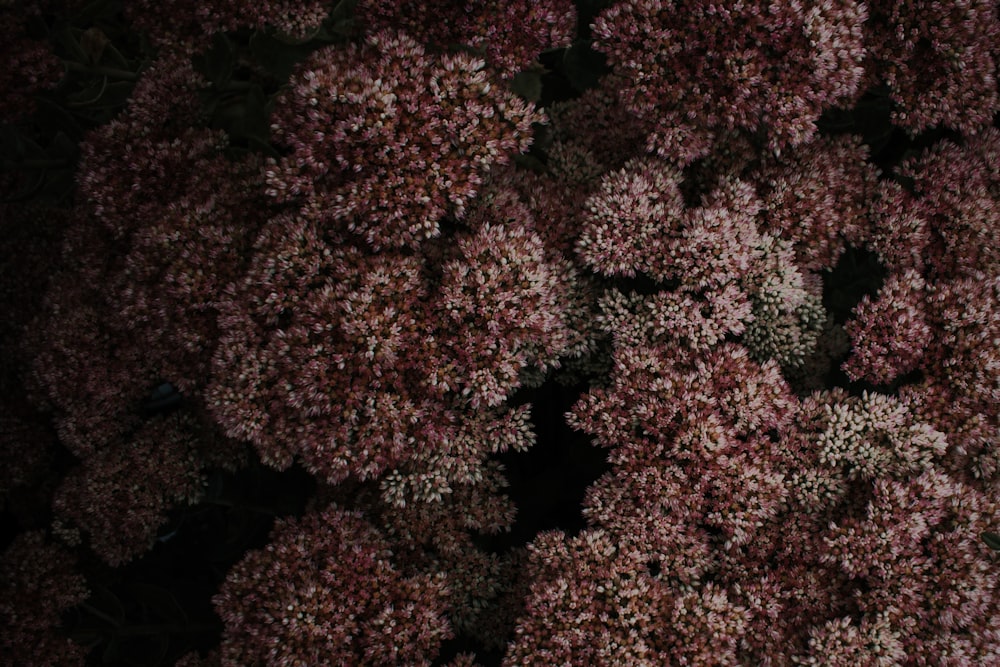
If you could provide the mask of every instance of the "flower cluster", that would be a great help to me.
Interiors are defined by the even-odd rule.
[[[422,43],[446,46],[460,44],[482,52],[491,66],[504,78],[511,78],[536,59],[543,51],[570,45],[576,26],[576,11],[571,0],[518,1],[498,3],[481,0],[448,0],[444,2],[385,0],[362,0],[356,7],[356,16],[373,31],[389,28],[401,29]]]
[[[43,533],[34,531],[21,534],[0,554],[0,617],[5,629],[0,645],[6,658],[16,664],[37,664],[84,665],[85,653],[84,648],[65,637],[60,637],[56,631],[61,625],[60,616],[65,610],[82,602],[88,595],[85,579],[75,571],[74,559],[63,549],[47,541]]]
[[[648,141],[649,148],[665,158],[685,164],[707,154],[734,135],[744,134],[761,138],[769,149],[779,152],[811,138],[822,108],[847,102],[857,97],[864,72],[862,62],[865,54],[862,27],[868,15],[864,4],[847,0],[834,1],[720,4],[701,0],[627,0],[605,10],[594,22],[595,45],[624,76],[619,94],[626,108],[655,124]]]
[[[0,30],[5,36],[0,54],[5,66],[0,76],[0,89],[6,91],[0,103],[0,118],[5,122],[17,122],[30,115],[35,107],[34,95],[57,84],[64,73],[60,63],[47,44],[29,37],[22,12],[6,6],[0,8]]]
[[[189,0],[170,0],[158,2],[141,0],[128,3],[125,12],[136,28],[144,32],[158,46],[195,52],[205,48],[213,34],[247,28],[273,27],[290,38],[304,39],[316,32],[330,11],[331,3],[327,0],[267,0],[249,5],[238,0],[212,0],[208,2],[193,2]]]
[[[793,244],[795,251],[795,263],[801,270],[814,271],[833,268],[848,244],[857,246],[868,232],[867,218],[876,186],[877,172],[867,160],[868,150],[859,137],[844,135],[834,138],[820,137],[783,154],[779,160],[773,160],[756,174],[755,184],[763,204],[761,230],[766,233],[776,235]]]
[[[937,0],[898,1],[892,0],[872,4],[871,19],[865,24],[864,40],[869,56],[868,77],[888,86],[890,99],[894,102],[893,121],[914,134],[941,124],[973,134],[987,126],[1000,105],[997,88],[997,64],[1000,59],[1000,20],[995,3],[984,0],[953,2]]]
[[[290,152],[267,168],[267,193],[277,201],[297,203],[304,215],[334,229],[354,231],[374,247],[414,246],[440,233],[439,222],[446,214],[460,219],[492,166],[505,164],[511,152],[524,152],[531,142],[531,123],[544,120],[525,103],[491,80],[482,60],[464,53],[433,55],[404,33],[386,31],[369,36],[364,44],[322,49],[311,55],[293,76],[287,90],[277,99],[271,123],[275,141]]]
[[[403,576],[394,565],[389,544],[362,515],[333,505],[297,520],[279,521],[266,548],[250,552],[229,574],[214,603],[226,626],[221,649],[223,666],[258,664],[271,666],[319,664],[430,665],[441,642],[453,635],[446,617],[445,589],[440,578]]]
[[[113,567],[126,563],[152,547],[159,527],[166,521],[166,511],[178,502],[197,502],[202,490],[201,469],[205,463],[199,453],[199,433],[189,421],[173,415],[165,420],[151,419],[135,433],[107,445],[89,456],[63,479],[53,498],[52,508],[63,522],[87,533],[92,550]]]

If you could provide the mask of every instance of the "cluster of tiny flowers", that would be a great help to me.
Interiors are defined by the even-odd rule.
[[[997,164],[1000,159],[1000,130],[991,127],[961,146],[951,141],[941,141],[921,154],[904,162],[898,171],[902,179],[911,182],[912,196],[905,200],[910,216],[925,221],[931,236],[936,242],[924,245],[924,257],[931,279],[957,278],[980,272],[996,275],[1000,274],[1000,200],[1000,171]],[[900,239],[905,243],[913,243],[907,239]]]
[[[743,342],[759,360],[773,359],[785,368],[793,368],[801,366],[814,349],[826,321],[826,313],[822,305],[822,286],[816,274],[803,275],[796,264],[789,243],[763,234],[760,246],[760,258],[751,272],[742,282],[750,301],[752,309]]]
[[[448,337],[444,357],[448,363],[435,370],[432,381],[467,395],[472,407],[500,405],[519,383],[518,376],[523,367],[538,365],[544,371],[549,361],[558,357],[569,342],[560,299],[568,285],[545,260],[541,239],[525,227],[509,223],[504,226],[485,224],[474,234],[458,241],[462,260],[446,264],[441,282],[441,315],[455,334]]]
[[[851,357],[842,365],[845,372],[854,379],[863,377],[884,385],[918,368],[932,340],[933,332],[927,320],[926,305],[926,283],[920,274],[912,269],[892,276],[887,280],[875,299],[865,296],[855,309],[852,318],[845,328],[853,343]]]
[[[890,272],[877,297],[864,297],[845,327],[853,342],[853,352],[843,368],[851,377],[876,382],[901,382],[919,371],[919,376],[901,394],[920,416],[946,434],[950,445],[946,468],[964,482],[992,484],[996,467],[995,429],[998,425],[995,406],[1000,394],[998,333],[996,313],[1000,303],[1000,261],[996,255],[1000,141],[1000,132],[990,128],[963,146],[946,140],[901,163],[896,180],[881,184],[871,206],[873,227],[865,240]]]
[[[357,233],[374,247],[413,246],[440,233],[439,222],[447,214],[461,219],[491,167],[507,162],[512,152],[525,152],[531,141],[531,124],[544,120],[530,105],[492,81],[483,61],[465,53],[433,55],[405,34],[387,31],[368,36],[364,44],[325,48],[314,53],[298,68],[287,89],[278,97],[272,119],[273,139],[290,153],[266,167],[267,193],[277,201],[298,204],[304,214],[328,226]]]
[[[897,633],[892,630],[884,615],[864,618],[859,623],[850,617],[844,617],[830,621],[810,631],[808,656],[796,663],[810,667],[820,667],[826,665],[864,665],[872,667],[892,667],[904,663],[906,656]]]
[[[867,160],[868,150],[858,137],[845,135],[833,138],[822,137],[796,147],[755,174],[755,183],[763,204],[760,226],[762,232],[776,235],[794,244],[796,264],[803,270],[814,271],[833,268],[849,243],[856,246],[867,231],[870,200],[876,186],[877,172]]]
[[[84,601],[89,595],[84,577],[76,572],[74,559],[62,548],[49,542],[41,531],[32,531],[16,536],[0,555],[0,621],[5,629],[0,640],[0,650],[9,664],[26,665],[85,665],[86,652],[83,647],[57,634],[62,623],[60,617],[64,611]]]
[[[211,42],[210,35],[246,28],[262,29],[271,26],[291,38],[304,39],[315,33],[329,13],[332,3],[328,0],[266,0],[249,4],[238,0],[211,0],[206,2],[187,0],[170,0],[162,1],[141,0],[125,5],[126,15],[135,27],[145,33],[156,46],[195,52]]]
[[[905,481],[878,480],[863,517],[847,519],[831,527],[824,559],[837,564],[853,579],[863,579],[866,587],[856,595],[858,606],[867,619],[879,618],[888,632],[895,635],[895,651],[909,658],[904,664],[997,664],[998,595],[997,559],[979,537],[996,515],[997,502],[934,469]]]
[[[266,223],[256,243],[247,275],[228,289],[219,320],[222,333],[213,362],[213,378],[205,393],[210,411],[229,437],[251,441],[265,463],[283,470],[299,455],[308,469],[334,483],[353,473],[365,478],[375,475],[410,453],[420,433],[422,416],[428,411],[419,392],[422,376],[414,376],[414,365],[422,361],[412,353],[423,339],[427,320],[419,264],[415,259],[393,254],[371,256],[354,246],[325,240],[313,221],[282,215]]]
[[[421,43],[443,45],[461,44],[482,52],[490,66],[498,71],[503,78],[513,77],[532,62],[544,51],[570,45],[576,29],[576,12],[572,0],[521,0],[499,3],[482,0],[448,0],[444,2],[385,0],[361,0],[355,10],[355,16],[374,31],[390,28],[403,30]]]
[[[201,467],[205,464],[198,452],[199,435],[190,418],[185,419],[178,414],[149,420],[135,433],[110,443],[93,453],[64,477],[51,503],[58,517],[88,534],[90,547],[101,559],[113,566],[122,565],[151,548],[159,528],[167,519],[166,512],[177,502],[196,502],[202,490]]]
[[[626,547],[620,547],[602,530],[588,530],[571,539],[558,532],[540,533],[529,546],[532,587],[525,603],[525,612],[515,628],[514,637],[506,652],[504,665],[545,664],[583,664],[607,667],[620,664],[652,665],[669,663],[669,654],[657,649],[657,633],[661,627],[658,617],[666,611],[667,600],[662,600],[663,588],[651,576],[640,554]]]
[[[328,664],[409,665],[430,665],[442,642],[453,635],[446,617],[446,590],[441,577],[404,576],[394,565],[388,541],[360,514],[332,505],[321,511],[314,511],[297,520],[278,520],[267,546],[249,553],[231,570],[213,604],[226,625],[221,646],[223,667],[258,664],[270,667]]]
[[[4,92],[0,105],[0,120],[11,123],[19,121],[30,115],[35,108],[34,95],[55,85],[62,77],[63,69],[58,58],[53,54],[49,46],[43,42],[31,39],[26,33],[24,16],[18,10],[0,7],[0,34],[6,35],[0,50],[0,59],[6,64],[0,76],[0,87]]]
[[[202,112],[197,92],[207,85],[207,81],[195,72],[189,56],[175,51],[165,51],[143,71],[124,112],[110,122],[90,132],[81,145],[81,162],[77,177],[79,192],[86,208],[119,237],[124,237],[158,215],[174,198],[179,188],[177,179],[184,178],[191,184],[203,178],[202,169],[193,165],[209,160],[221,150],[226,141],[224,133],[201,128]]]
[[[967,0],[959,2],[946,0],[884,0],[872,5],[871,19],[865,24],[865,46],[869,54],[869,79],[887,84],[894,105],[893,122],[915,134],[940,124],[973,134],[989,125],[1000,104],[997,87],[997,64],[1000,59],[1000,19],[995,2],[988,0]]]
[[[594,22],[595,47],[604,52],[623,79],[619,94],[627,109],[655,123],[648,147],[664,157],[685,164],[705,155],[733,133],[764,137],[766,147],[777,152],[808,140],[815,132],[815,123],[824,107],[849,101],[857,95],[863,76],[864,48],[862,26],[867,17],[865,5],[850,0],[770,3],[752,2],[724,5],[703,0],[626,0],[606,9]]]
[[[700,290],[720,287],[747,274],[760,252],[756,247],[761,243],[754,219],[761,206],[749,184],[736,180],[724,183],[699,207],[685,208],[680,186],[680,172],[664,160],[643,158],[629,161],[621,170],[605,174],[599,187],[587,201],[583,227],[576,248],[580,259],[588,266],[607,275],[630,277],[642,272],[660,281],[681,280],[685,289]]]

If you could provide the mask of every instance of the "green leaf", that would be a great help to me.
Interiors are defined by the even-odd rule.
[[[213,37],[212,47],[203,55],[194,58],[195,67],[209,79],[215,86],[220,87],[227,83],[231,77],[235,60],[234,50],[228,38],[220,33],[216,33]]]
[[[981,539],[985,542],[988,547],[995,551],[1000,551],[1000,535],[990,532],[983,532],[981,535]]]
[[[563,64],[568,81],[577,91],[581,92],[597,86],[601,77],[608,73],[609,69],[606,63],[606,56],[592,49],[588,43],[577,43],[566,49],[563,58]]]
[[[136,582],[130,585],[137,599],[145,609],[160,619],[182,628],[190,623],[188,616],[174,595],[166,589],[158,586]]]
[[[83,64],[89,64],[88,55],[79,42],[78,34],[83,32],[66,25],[60,27],[53,31],[52,36],[55,40],[66,51],[68,59]]]
[[[304,45],[294,45],[285,43],[265,31],[256,31],[250,38],[249,47],[253,59],[275,78],[283,82],[287,80],[295,66],[305,58],[314,49]]]
[[[511,80],[511,88],[515,94],[529,101],[537,103],[541,99],[542,91],[541,73],[536,70],[530,69],[519,73]]]

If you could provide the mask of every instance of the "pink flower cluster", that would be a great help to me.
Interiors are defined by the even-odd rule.
[[[483,61],[465,53],[434,55],[404,33],[385,31],[369,36],[364,44],[322,49],[308,57],[277,101],[271,124],[275,141],[290,152],[267,168],[267,193],[277,201],[298,204],[304,216],[336,229],[357,233],[375,248],[413,246],[440,233],[439,220],[446,215],[461,219],[492,166],[505,164],[512,152],[523,152],[531,143],[531,124],[544,119],[490,77]]]
[[[999,105],[997,74],[1000,60],[1000,20],[995,3],[984,0],[961,1],[941,0],[920,0],[914,1],[883,0],[870,4],[870,20],[865,24],[864,39],[869,58],[867,65],[869,79],[887,85],[890,98],[894,103],[893,122],[914,134],[941,124],[973,134],[989,125]]]
[[[0,33],[5,35],[0,54],[5,66],[0,76],[0,88],[6,92],[0,100],[0,119],[11,123],[21,121],[31,114],[35,107],[34,95],[48,88],[54,87],[62,77],[63,70],[60,62],[44,42],[29,38],[25,28],[25,14],[17,8],[6,5],[0,9]]]
[[[485,0],[448,0],[444,2],[385,0],[363,0],[356,6],[355,15],[373,31],[389,28],[401,29],[421,43],[445,46],[459,44],[469,47],[483,54],[490,65],[505,79],[512,77],[532,63],[543,51],[567,46],[571,43],[576,27],[576,11],[571,0],[518,1],[498,3]]]
[[[663,157],[685,165],[741,134],[761,139],[768,149],[780,151],[809,139],[815,132],[815,122],[824,108],[849,102],[860,94],[865,52],[862,27],[867,17],[866,5],[850,0],[722,4],[705,0],[627,0],[607,8],[594,23],[595,44],[624,78],[619,93],[625,107],[655,125],[647,146]]]
[[[213,603],[226,624],[221,650],[222,665],[313,665],[318,664],[429,665],[441,642],[452,635],[446,614],[445,591],[440,578],[403,576],[393,564],[391,547],[361,515],[333,505],[297,520],[279,521],[266,548],[249,553],[231,572]]]
[[[126,4],[126,14],[136,28],[145,33],[158,46],[194,52],[205,49],[213,34],[247,28],[273,27],[290,38],[304,39],[317,32],[331,9],[329,0],[266,0],[262,2],[247,3],[236,0],[213,0],[209,2],[194,2],[190,0],[174,0],[160,1],[140,0]]]
[[[84,601],[88,595],[87,585],[83,577],[75,571],[74,558],[62,548],[48,541],[42,531],[31,531],[17,536],[0,555],[0,619],[3,623],[4,631],[0,647],[5,658],[14,664],[33,665],[39,664],[84,665],[86,656],[83,648],[66,637],[57,635],[57,629],[61,625],[60,616],[66,610]]]

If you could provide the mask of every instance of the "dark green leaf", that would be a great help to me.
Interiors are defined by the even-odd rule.
[[[56,42],[64,49],[68,58],[72,61],[84,64],[88,64],[88,53],[81,47],[78,35],[83,33],[78,29],[74,29],[67,25],[58,28],[53,31],[52,36]]]
[[[982,539],[990,549],[997,551],[1000,551],[1000,535],[990,532],[984,532],[980,535]]]
[[[600,78],[609,71],[604,55],[594,50],[586,43],[578,43],[568,48],[564,53],[563,62],[567,78],[572,86],[578,91],[582,92],[598,85]]]
[[[515,94],[531,102],[538,102],[541,98],[542,90],[541,73],[536,70],[529,69],[516,75],[511,82],[511,88]]]
[[[189,625],[189,618],[181,605],[170,591],[158,586],[136,582],[132,584],[132,589],[138,601],[151,613],[160,619],[180,627]]]
[[[249,45],[251,54],[255,61],[274,77],[282,82],[287,80],[296,64],[305,58],[314,49],[303,45],[291,45],[280,41],[272,35],[262,31],[258,31],[251,37]]]
[[[213,37],[212,47],[203,55],[194,58],[195,67],[209,79],[215,86],[220,87],[229,81],[232,74],[235,58],[232,46],[228,38],[220,33],[216,33]]]

